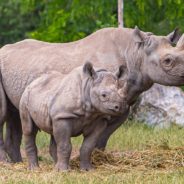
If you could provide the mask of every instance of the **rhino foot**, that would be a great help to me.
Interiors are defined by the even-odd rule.
[[[92,164],[91,164],[83,163],[85,164],[80,164],[80,170],[85,171],[87,171],[94,170],[94,166],[93,168]]]
[[[34,171],[34,170],[38,170],[39,168],[39,167],[38,163],[33,163],[29,165],[29,170]]]
[[[7,163],[8,162],[8,158],[5,151],[4,150],[0,150],[0,162]]]
[[[61,163],[57,163],[55,167],[56,171],[60,171],[65,172],[70,170],[70,167],[66,164]]]

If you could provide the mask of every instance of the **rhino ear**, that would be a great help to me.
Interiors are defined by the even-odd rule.
[[[173,43],[176,44],[177,43],[181,36],[181,32],[180,32],[179,28],[176,28],[174,31],[167,35],[168,40]]]
[[[151,32],[145,32],[146,35],[149,36],[153,35],[153,33]]]
[[[115,74],[118,79],[124,76],[127,72],[127,67],[123,65],[121,65],[115,73]]]
[[[145,41],[146,35],[143,33],[141,31],[136,25],[133,31],[133,38],[135,42],[141,43]]]
[[[96,73],[94,69],[92,64],[90,62],[86,62],[83,67],[83,72],[89,77],[93,78],[93,80],[96,76]]]

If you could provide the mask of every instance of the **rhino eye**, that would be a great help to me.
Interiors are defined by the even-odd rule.
[[[164,62],[166,65],[170,65],[172,62],[173,61],[169,58],[168,58],[164,60]]]
[[[162,62],[163,66],[167,68],[168,69],[172,67],[173,67],[174,61],[175,61],[174,57],[170,56],[171,57],[166,57]]]
[[[100,95],[100,99],[103,103],[104,102],[109,100],[109,92],[105,91],[107,92],[102,92]]]

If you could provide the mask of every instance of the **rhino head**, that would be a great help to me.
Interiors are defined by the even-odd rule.
[[[123,113],[127,111],[128,110],[128,106],[124,97],[119,95],[119,91],[121,88],[122,83],[121,85],[119,82],[119,78],[123,78],[124,72],[124,66],[120,66],[116,72],[114,73],[101,69],[102,70],[97,70],[95,71],[91,63],[87,62],[83,67],[83,71],[85,75],[86,81],[84,86],[83,87],[85,104],[92,109],[96,109],[96,110],[106,114],[113,115],[118,115]]]
[[[125,59],[127,64],[128,72],[128,77],[126,85],[126,92],[130,100],[137,96],[142,92],[150,88],[153,83],[158,83],[163,85],[174,86],[179,86],[184,84],[184,50],[182,49],[183,45],[183,40],[177,29],[173,32],[167,36],[158,36],[151,34],[146,34],[142,32],[136,27],[133,32],[133,41],[130,46],[126,50],[125,55]],[[179,43],[175,46],[172,45],[178,42]]]

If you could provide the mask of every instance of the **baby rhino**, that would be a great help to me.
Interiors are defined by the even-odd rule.
[[[55,157],[56,165],[56,170],[67,170],[69,167],[69,160],[72,147],[70,138],[82,134],[84,138],[80,151],[80,169],[89,170],[93,167],[90,162],[90,157],[100,135],[107,126],[108,120],[111,116],[118,116],[125,112],[128,108],[123,97],[119,95],[119,90],[120,86],[119,79],[123,74],[123,67],[119,67],[118,71],[114,74],[104,70],[99,70],[95,71],[91,63],[87,63],[82,67],[77,68],[63,78],[63,75],[57,72],[53,72],[46,74],[44,74],[35,80],[25,89],[20,102],[20,113],[24,138],[25,140],[25,148],[29,163],[29,168],[32,169],[38,167],[37,148],[35,143],[35,139],[38,129],[40,129],[52,135],[56,144],[57,154]]]

